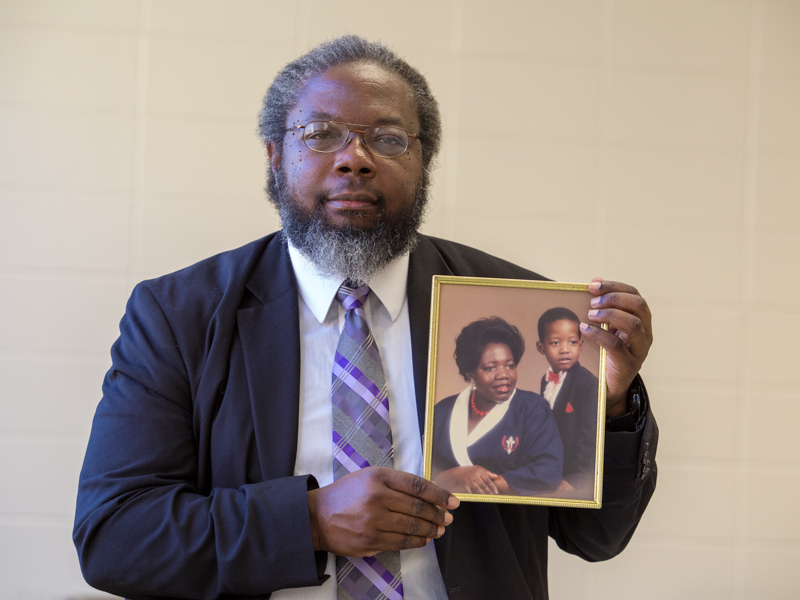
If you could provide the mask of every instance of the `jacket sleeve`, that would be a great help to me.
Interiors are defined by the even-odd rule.
[[[313,476],[291,477],[243,485],[237,489],[215,488],[202,492],[198,483],[199,460],[193,399],[195,391],[181,350],[158,301],[142,283],[134,291],[120,325],[121,335],[112,348],[112,366],[105,379],[102,400],[97,408],[79,484],[73,537],[85,579],[93,586],[126,597],[168,596],[186,598],[215,598],[222,595],[262,596],[280,588],[317,585],[324,581],[325,554],[313,552],[306,491],[318,487]]]
[[[629,542],[655,489],[657,476],[655,457],[658,438],[658,427],[650,409],[646,391],[639,376],[633,383],[641,390],[641,410],[644,416],[631,431],[606,431],[605,442],[602,507],[598,510],[565,508],[550,508],[549,533],[561,549],[591,561],[606,560],[619,554]]]

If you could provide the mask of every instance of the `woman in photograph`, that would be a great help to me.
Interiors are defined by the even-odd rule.
[[[524,339],[517,328],[497,316],[473,322],[464,327],[456,340],[455,361],[461,375],[470,385],[460,393],[444,399],[435,405],[434,414],[432,477],[437,484],[453,492],[477,494],[534,496],[555,491],[562,481],[563,449],[557,426],[548,403],[537,393],[516,389],[517,367],[525,349]]]

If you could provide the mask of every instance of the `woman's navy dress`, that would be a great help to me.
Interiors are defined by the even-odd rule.
[[[463,445],[468,443],[466,439],[466,414],[460,415],[459,423],[463,424],[463,429],[451,430],[454,406],[460,411],[468,411],[469,389],[459,394],[451,396],[437,403],[434,410],[432,476],[434,480],[441,471],[460,466],[469,466],[469,461],[505,478],[509,485],[521,495],[534,495],[555,490],[562,481],[563,447],[555,420],[547,401],[540,395],[530,391],[516,390],[501,418],[478,439],[466,446],[466,456]],[[494,408],[483,420],[489,420],[494,411],[499,411],[502,405]],[[478,433],[483,423],[479,423],[473,434]],[[451,431],[455,431],[456,437],[451,435]]]

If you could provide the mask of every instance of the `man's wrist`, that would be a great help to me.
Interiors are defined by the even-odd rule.
[[[313,550],[317,552],[322,550],[319,532],[319,522],[317,512],[317,493],[319,492],[319,488],[307,491],[308,497],[308,501],[310,522]]]
[[[616,418],[619,418],[629,412],[627,401],[627,391],[625,394],[615,397],[606,396],[606,421]]]
[[[606,422],[606,431],[611,432],[629,432],[636,431],[642,426],[645,413],[643,409],[645,404],[646,394],[641,377],[637,374],[627,391],[624,404],[624,413],[613,415],[607,415]]]

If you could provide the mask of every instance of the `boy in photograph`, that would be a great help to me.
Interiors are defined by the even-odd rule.
[[[536,345],[538,352],[546,357],[550,367],[542,378],[540,391],[551,407],[561,436],[564,448],[563,482],[555,496],[562,497],[591,498],[593,489],[596,443],[598,378],[579,363],[579,359],[583,344],[580,328],[580,321],[575,313],[565,307],[555,307],[544,312],[537,323],[539,340]]]

